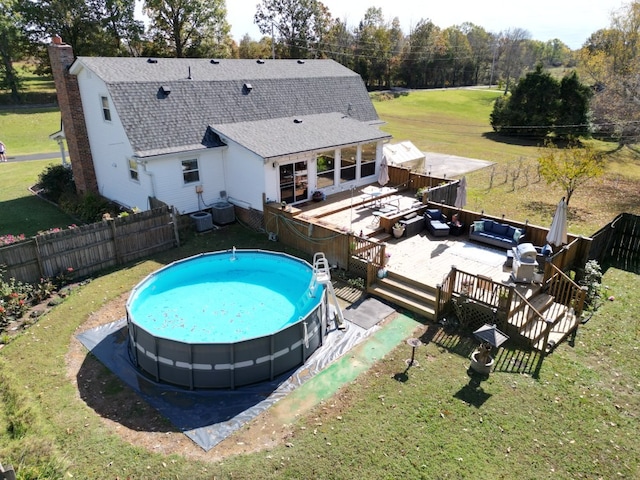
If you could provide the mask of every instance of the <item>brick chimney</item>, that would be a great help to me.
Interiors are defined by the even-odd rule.
[[[97,181],[87,132],[80,93],[76,76],[69,74],[68,69],[75,60],[72,47],[63,43],[61,38],[56,35],[48,47],[48,51],[57,94],[58,101],[71,161],[72,170],[78,194],[90,192],[98,193]]]

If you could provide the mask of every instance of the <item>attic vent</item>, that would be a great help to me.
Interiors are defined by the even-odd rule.
[[[294,123],[298,124],[303,123],[303,120],[298,118],[296,118],[295,120],[294,118]]]
[[[220,61],[216,59],[212,59],[211,58],[210,63],[216,65],[220,63]]]
[[[258,59],[257,62],[259,64],[263,64],[266,62],[262,59]]]
[[[158,63],[158,60],[153,58],[148,58],[147,63],[155,64]]]
[[[244,83],[243,87],[245,91],[250,92],[252,89],[253,88],[251,84],[249,83]]]
[[[170,94],[171,92],[171,88],[168,86],[164,85],[160,87],[161,91],[165,96]]]
[[[306,61],[302,59],[298,59],[297,62],[299,64],[304,64],[305,62]]]

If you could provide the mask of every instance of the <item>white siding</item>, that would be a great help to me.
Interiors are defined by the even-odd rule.
[[[137,207],[144,210],[148,208],[148,197],[150,193],[150,182],[140,174],[138,183],[131,179],[129,174],[128,159],[133,153],[120,121],[118,114],[114,107],[104,82],[86,69],[82,69],[78,75],[78,82],[83,105],[83,109],[94,165],[98,187],[100,194],[128,207]],[[104,121],[101,101],[101,97],[107,97],[109,101],[111,121]]]
[[[270,162],[265,166],[263,158],[232,141],[224,139],[228,145],[228,149],[225,154],[224,165],[228,197],[233,201],[239,201],[238,205],[247,208],[263,211],[262,198],[264,192],[268,198],[274,198],[277,193],[273,193],[277,185],[277,178],[275,182],[271,177],[273,169]],[[269,176],[267,180],[267,172],[269,172]],[[265,185],[269,185],[266,190]]]

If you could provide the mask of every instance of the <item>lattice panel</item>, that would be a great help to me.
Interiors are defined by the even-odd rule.
[[[366,279],[367,277],[367,267],[368,263],[354,256],[349,256],[349,264],[348,271],[353,275]]]
[[[473,331],[485,324],[495,324],[500,329],[504,329],[504,317],[498,313],[494,314],[493,309],[483,305],[458,298],[450,300],[462,327]]]

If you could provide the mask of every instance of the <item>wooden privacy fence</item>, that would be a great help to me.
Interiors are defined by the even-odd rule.
[[[640,271],[640,216],[627,213],[622,213],[616,217],[613,221],[601,229],[592,236],[593,240],[589,254],[589,259],[594,259],[605,268],[610,266],[638,274]]]
[[[42,278],[52,278],[73,271],[73,275],[78,278],[83,278],[106,268],[127,263],[152,254],[169,249],[178,244],[176,214],[167,206],[127,216],[116,218],[55,232],[37,235],[28,240],[0,248],[0,263],[5,269],[5,277],[28,283],[36,283]]]

